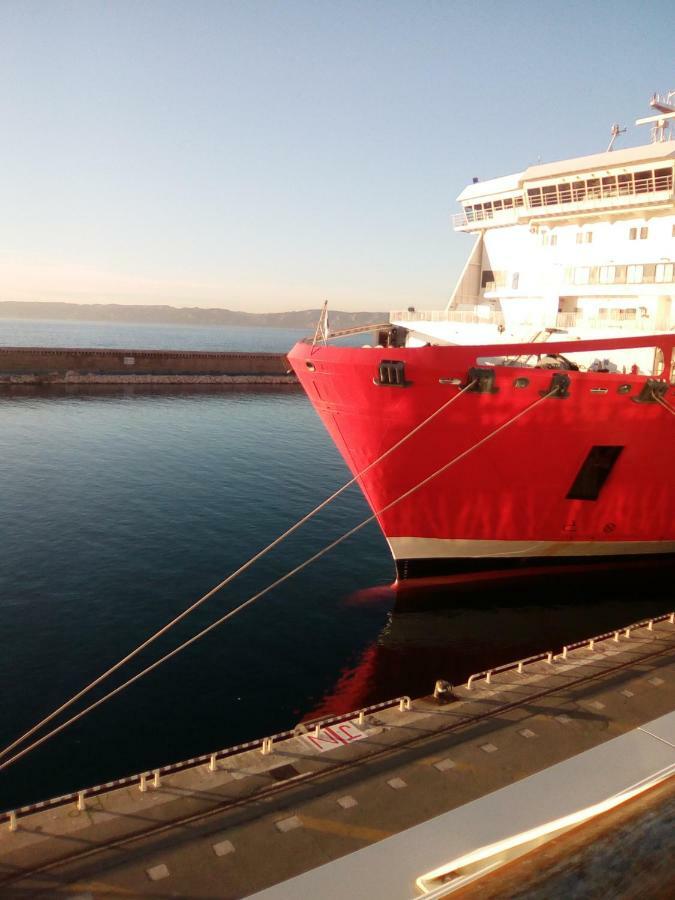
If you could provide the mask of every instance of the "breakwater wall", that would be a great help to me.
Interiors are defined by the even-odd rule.
[[[248,384],[296,384],[297,380],[291,371],[286,355],[282,353],[257,353],[123,349],[19,347],[0,347],[0,384],[95,384],[99,383],[172,384]]]

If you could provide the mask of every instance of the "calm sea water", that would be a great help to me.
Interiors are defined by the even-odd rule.
[[[0,399],[0,746],[9,742],[225,576],[347,479],[347,470],[300,389],[107,389],[4,390]],[[669,602],[608,573],[570,589],[557,579],[555,589],[540,579],[530,587],[508,584],[479,589],[465,582],[426,591],[409,591],[395,604],[392,563],[380,532],[370,525],[328,556],[0,775],[0,809],[73,790],[283,729],[314,712],[348,709],[402,693],[428,693],[439,676],[455,682],[474,670],[661,611]],[[286,331],[0,321],[0,344],[287,350],[298,334]],[[358,491],[352,491],[133,663],[127,675],[213,620],[369,514]]]
[[[67,322],[58,320],[16,320],[0,318],[0,346],[36,346],[125,348],[138,349],[191,349],[215,351],[285,352],[298,340],[308,335],[304,329],[271,328],[177,326],[160,324]]]

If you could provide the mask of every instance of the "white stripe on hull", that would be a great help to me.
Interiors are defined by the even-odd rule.
[[[387,538],[394,559],[424,559],[550,557],[610,556],[675,553],[675,541],[512,541],[420,538],[410,537]]]

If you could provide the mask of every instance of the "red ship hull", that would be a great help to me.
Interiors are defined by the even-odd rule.
[[[674,387],[665,377],[577,371],[555,372],[545,368],[480,364],[483,358],[543,351],[542,345],[430,346],[415,348],[348,348],[299,342],[288,357],[307,394],[354,476],[359,474],[471,382],[470,370],[477,368],[482,380],[359,478],[359,484],[392,550],[399,578],[546,564],[675,554],[675,481],[672,464],[675,441]],[[664,373],[672,373],[675,334],[639,338],[547,343],[546,350],[555,353],[652,347],[662,351]],[[382,383],[382,363],[397,367],[399,383]]]

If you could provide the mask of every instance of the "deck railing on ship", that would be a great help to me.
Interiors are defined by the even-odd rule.
[[[531,328],[535,332],[545,332],[547,328],[565,329],[576,329],[594,332],[620,330],[624,332],[651,332],[667,330],[668,326],[661,318],[649,314],[641,315],[632,310],[617,309],[612,311],[611,317],[591,317],[575,312],[558,313],[554,322],[533,317],[510,325],[514,329]],[[471,309],[433,310],[407,310],[391,311],[390,322],[406,322],[414,329],[414,323],[449,323],[506,326],[503,314],[497,311],[485,312],[485,307],[476,306]]]
[[[581,330],[608,331],[616,329],[626,333],[631,332],[646,332],[650,333],[667,329],[667,325],[658,318],[648,315],[636,315],[634,310],[626,310],[618,309],[613,311],[611,317],[590,317],[577,313],[559,313],[556,318],[556,327],[563,329],[577,328]]]
[[[582,181],[577,184],[551,186],[550,192],[545,188],[528,191],[528,206],[532,208],[582,202],[586,200],[599,200],[620,197],[638,196],[648,194],[662,192],[673,192],[673,178],[672,174],[632,179],[626,182],[605,184],[599,179],[600,183],[592,186]]]
[[[524,190],[524,205],[495,209],[489,200],[482,204],[480,208],[467,207],[463,211],[452,216],[453,226],[459,228],[487,223],[502,225],[514,223],[519,219],[526,218],[532,209],[539,213],[545,209],[547,214],[580,212],[607,207],[625,206],[627,201],[633,198],[650,203],[671,199],[673,195],[673,173],[663,175],[631,179],[626,181],[598,179],[598,183],[592,185],[585,181],[543,186]]]
[[[394,311],[389,314],[392,322],[398,321],[417,322],[452,322],[470,324],[485,324],[504,325],[504,318],[502,314],[496,311],[485,311],[485,307],[478,306],[470,309],[456,310],[417,310]]]

